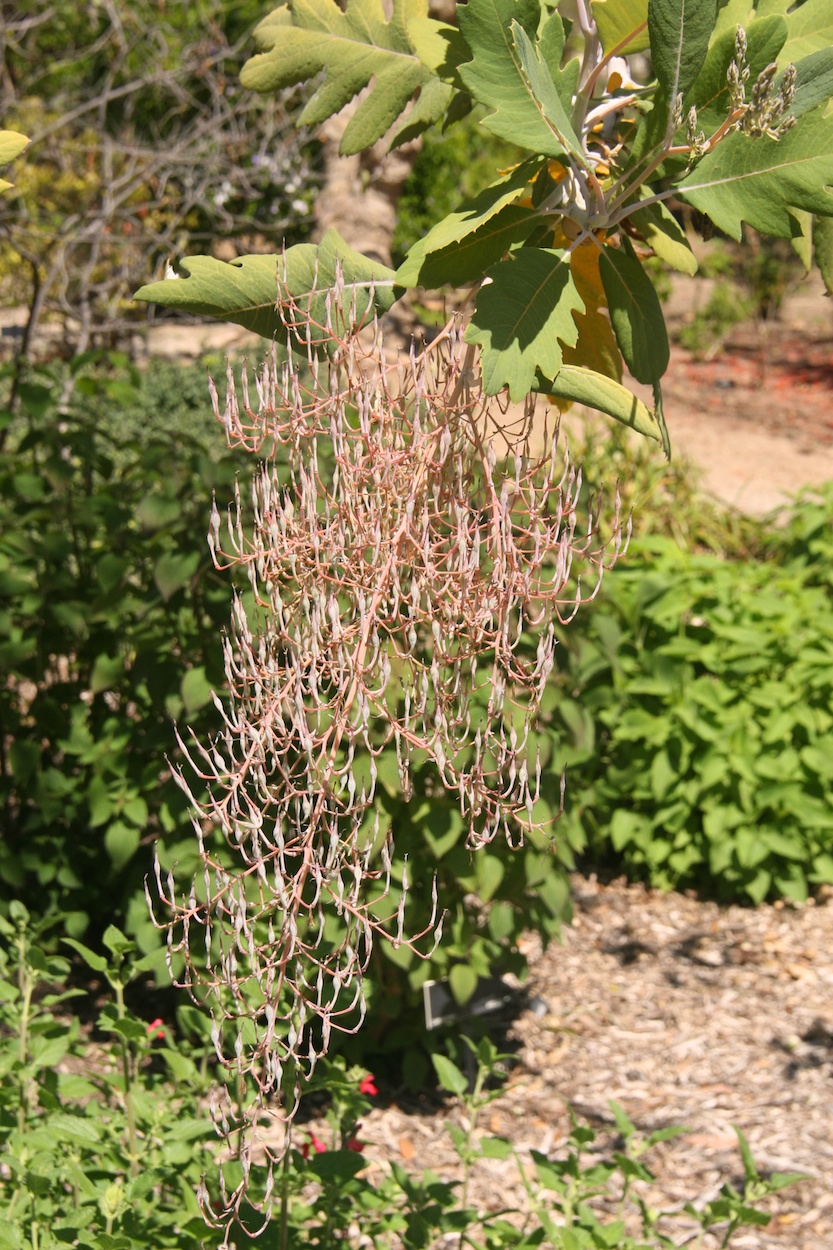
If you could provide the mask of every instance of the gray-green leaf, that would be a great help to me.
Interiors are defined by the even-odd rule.
[[[664,316],[654,287],[638,260],[623,251],[605,247],[600,256],[600,272],[617,343],[632,374],[638,382],[654,384],[661,378],[668,366],[670,353]]]
[[[716,16],[716,0],[649,0],[648,21],[653,69],[661,85],[665,102],[671,109],[678,94],[685,95],[696,80],[705,59]]]

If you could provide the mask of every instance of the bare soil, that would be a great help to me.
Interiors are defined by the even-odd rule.
[[[833,479],[833,301],[821,292],[818,276],[811,276],[786,300],[776,321],[740,324],[708,359],[699,360],[677,343],[673,343],[670,367],[662,383],[673,455],[694,465],[700,472],[703,491],[751,515],[764,515],[781,506],[804,487],[817,487]],[[672,336],[706,304],[711,284],[704,280],[677,280],[665,308]]]
[[[833,1245],[833,1138],[829,1127],[833,1108],[833,907],[822,899],[798,909],[783,906],[725,907],[677,894],[663,894],[617,880],[605,886],[593,878],[574,877],[576,915],[561,944],[531,954],[530,1008],[517,1018],[508,1035],[518,1053],[505,1096],[486,1110],[482,1132],[510,1137],[524,1158],[532,1148],[556,1156],[568,1137],[570,1108],[599,1132],[596,1157],[618,1144],[608,1099],[616,1099],[644,1134],[673,1125],[686,1125],[690,1132],[657,1148],[647,1159],[657,1179],[649,1200],[664,1210],[708,1203],[727,1181],[742,1190],[743,1172],[733,1125],[746,1135],[761,1173],[802,1172],[807,1178],[767,1200],[770,1226],[741,1231],[731,1243],[739,1250],[822,1250]],[[410,1102],[375,1110],[362,1127],[373,1174],[394,1160],[408,1166],[430,1167],[448,1180],[461,1176],[444,1124],[462,1122],[456,1108],[426,1105],[422,1112]],[[523,1192],[512,1167],[489,1159],[476,1172],[471,1197],[488,1211],[523,1204]],[[675,1244],[688,1245],[696,1226],[675,1225]],[[709,1237],[702,1247],[716,1247],[720,1240]]]

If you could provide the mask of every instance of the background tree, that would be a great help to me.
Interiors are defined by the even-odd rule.
[[[233,255],[235,240],[245,236],[247,251],[273,247],[285,237],[303,237],[314,187],[308,133],[290,126],[286,92],[266,102],[240,87],[238,75],[261,6],[251,1],[197,0],[187,4],[167,4],[162,0],[105,0],[99,5],[60,0],[49,6],[26,0],[21,4],[0,4],[0,112],[6,125],[24,130],[32,139],[29,158],[0,207],[0,302],[29,309],[20,354],[27,356],[44,315],[61,323],[64,354],[83,351],[105,338],[111,342],[137,320],[129,305],[133,289],[150,272],[159,272],[168,254],[189,244],[208,249],[222,237],[226,256]]]

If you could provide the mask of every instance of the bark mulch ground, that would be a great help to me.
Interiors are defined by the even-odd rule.
[[[733,1125],[746,1135],[761,1173],[798,1171],[808,1178],[768,1199],[770,1226],[740,1231],[731,1244],[741,1250],[824,1250],[833,1243],[833,905],[825,898],[804,906],[723,907],[678,894],[663,894],[619,881],[604,885],[592,878],[575,877],[575,922],[564,931],[563,942],[542,953],[531,943],[530,1007],[516,1018],[507,1037],[518,1055],[504,1096],[485,1111],[483,1131],[510,1137],[522,1153],[534,1148],[557,1156],[569,1132],[569,1107],[598,1131],[602,1153],[617,1139],[608,1099],[618,1100],[642,1133],[676,1124],[687,1125],[688,1134],[655,1148],[648,1161],[658,1180],[652,1199],[664,1208],[709,1202],[727,1179],[742,1188],[743,1172]],[[455,1106],[415,1105],[376,1108],[362,1128],[372,1174],[392,1158],[410,1167],[430,1167],[448,1180],[461,1174],[444,1124],[460,1120]],[[511,1166],[489,1159],[476,1176],[470,1198],[493,1211],[523,1200]],[[681,1246],[693,1238],[694,1226],[674,1232]]]

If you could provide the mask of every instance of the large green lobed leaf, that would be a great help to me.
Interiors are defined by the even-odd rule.
[[[270,339],[284,329],[278,309],[279,287],[299,303],[313,328],[323,325],[327,315],[328,291],[341,275],[344,288],[336,309],[330,296],[330,317],[341,323],[336,329],[364,321],[377,312],[385,312],[403,291],[394,284],[394,271],[353,251],[335,230],[329,230],[319,245],[301,244],[288,249],[282,256],[252,255],[228,263],[204,256],[185,257],[179,266],[185,277],[148,284],[136,292],[135,299],[229,321]]]
[[[575,287],[566,254],[555,250],[529,247],[520,249],[488,272],[489,281],[479,292],[474,313],[466,334],[466,340],[481,346],[481,370],[486,394],[496,394],[506,386],[513,401],[522,401],[533,388],[538,375],[547,378],[555,377],[562,364],[562,345],[575,346],[578,330],[571,314],[584,311],[584,304]]]
[[[709,217],[715,225],[736,240],[741,240],[743,221],[764,233],[789,239],[796,230],[789,209],[796,208],[824,216],[833,216],[833,197],[829,189],[833,183],[833,118],[825,117],[819,108],[802,117],[796,126],[779,140],[749,137],[739,132],[731,135],[699,162],[695,169],[677,184],[677,193],[689,203]]]
[[[525,69],[515,30],[520,27],[534,49],[540,18],[539,0],[471,0],[457,9],[460,29],[472,54],[472,60],[460,66],[460,78],[475,100],[491,110],[481,123],[489,130],[510,142],[540,154],[554,158],[564,154],[565,146],[552,121],[545,116],[529,77],[530,69],[537,82],[545,76],[550,79],[546,91],[552,84],[552,78],[535,51]]]
[[[387,20],[380,0],[348,0],[344,10],[333,0],[294,0],[268,16],[254,32],[262,51],[247,62],[240,75],[242,84],[265,94],[308,81],[323,73],[323,80],[300,115],[300,124],[318,125],[334,115],[372,83],[345,130],[339,150],[345,155],[361,152],[383,137],[398,119],[418,89],[434,77],[413,50],[407,31],[408,20],[427,16],[427,0],[394,0],[392,19]]]

